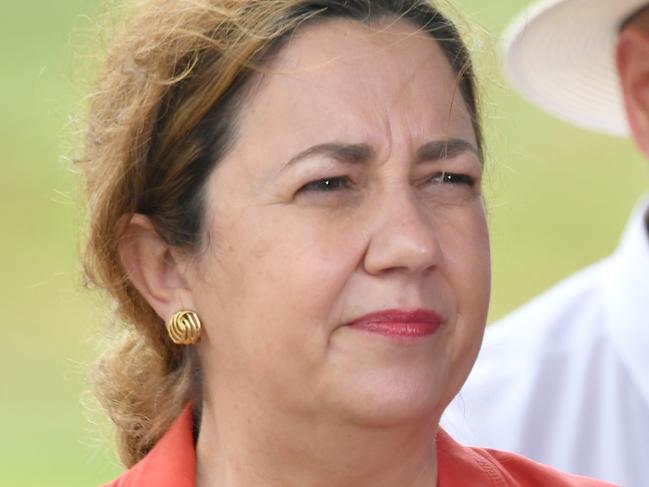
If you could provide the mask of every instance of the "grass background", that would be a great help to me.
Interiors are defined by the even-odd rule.
[[[100,326],[103,309],[99,298],[81,292],[79,262],[79,230],[81,223],[77,181],[64,156],[70,153],[70,118],[83,103],[83,78],[89,71],[87,40],[93,38],[93,18],[99,10],[99,0],[77,0],[4,2],[0,17],[0,110],[1,165],[0,176],[0,213],[4,229],[0,238],[0,302],[3,319],[0,346],[0,481],[1,485],[40,486],[90,486],[108,480],[119,472],[105,430],[87,421],[87,408],[82,403],[85,370],[93,355],[92,338]],[[489,174],[487,188],[493,245],[494,285],[491,319],[495,319],[577,269],[613,251],[628,216],[638,198],[648,187],[647,164],[636,152],[629,141],[588,133],[546,116],[516,96],[497,75],[496,37],[511,16],[530,2],[519,0],[458,0],[459,10],[493,34],[479,36],[476,44],[485,95]]]

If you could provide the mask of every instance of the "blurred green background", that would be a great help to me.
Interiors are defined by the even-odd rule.
[[[0,210],[5,227],[0,240],[1,280],[0,297],[4,319],[0,341],[0,481],[1,485],[40,486],[91,486],[110,479],[121,470],[113,457],[106,427],[98,427],[87,418],[100,418],[85,395],[85,371],[94,351],[92,339],[100,328],[104,311],[100,298],[82,291],[79,260],[81,215],[78,183],[67,160],[73,143],[71,116],[79,113],[90,68],[89,47],[96,34],[93,19],[99,11],[99,0],[61,0],[54,2],[28,0],[21,2],[3,2],[0,20],[0,88],[2,159],[0,175]],[[540,112],[516,96],[497,75],[496,36],[513,14],[530,3],[522,0],[462,0],[457,3],[467,19],[478,23],[493,35],[477,34],[473,40],[483,83],[489,157],[487,188],[493,244],[494,286],[491,320],[499,317],[573,271],[611,252],[637,199],[649,187],[648,164],[639,157],[629,141],[589,133],[569,126]]]

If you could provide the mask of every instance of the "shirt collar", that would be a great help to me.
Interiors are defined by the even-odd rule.
[[[645,198],[638,206],[631,217],[617,250],[608,260],[603,277],[604,298],[606,302],[608,330],[622,359],[634,380],[639,386],[648,405],[649,403],[649,232],[647,228],[647,216],[649,212],[649,198]]]
[[[195,474],[196,462],[192,424],[193,422],[191,404],[187,404],[169,429],[144,458],[121,476],[116,484],[108,484],[122,487],[195,487]]]
[[[181,413],[168,430],[145,457],[125,473],[115,482],[105,487],[195,487],[196,460],[193,433],[193,422],[192,407],[191,403],[185,406]],[[438,486],[465,485],[464,480],[476,479],[476,485],[487,477],[500,479],[500,475],[494,466],[483,460],[471,449],[458,444],[445,432],[440,428],[436,436],[438,455]]]

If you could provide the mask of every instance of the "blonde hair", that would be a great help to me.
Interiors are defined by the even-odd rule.
[[[328,18],[350,18],[366,23],[387,15],[405,18],[437,40],[458,77],[458,88],[474,118],[475,135],[480,138],[473,73],[468,54],[454,26],[425,0],[145,0],[134,3],[132,14],[115,35],[91,95],[85,129],[83,152],[78,164],[85,179],[88,202],[89,231],[84,263],[89,282],[106,291],[115,302],[115,315],[124,325],[112,336],[91,375],[97,396],[115,425],[118,452],[124,464],[131,467],[153,447],[188,401],[200,402],[200,368],[194,347],[178,347],[168,339],[161,319],[132,285],[120,260],[118,248],[124,224],[133,213],[146,214],[165,243],[190,251],[197,249],[202,227],[203,205],[202,190],[209,173],[227,151],[236,135],[236,118],[253,74],[290,39],[288,35],[304,24]]]

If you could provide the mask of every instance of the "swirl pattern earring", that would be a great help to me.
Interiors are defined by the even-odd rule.
[[[177,312],[171,317],[166,326],[168,334],[173,343],[180,345],[193,345],[199,342],[200,339],[202,326],[197,314],[193,311],[187,310],[182,310]]]

